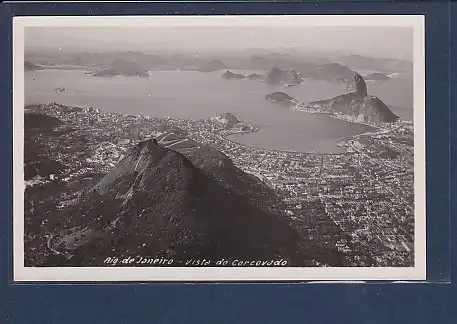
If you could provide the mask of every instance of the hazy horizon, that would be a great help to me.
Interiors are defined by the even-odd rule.
[[[344,27],[217,27],[213,28],[203,27],[67,27],[63,28],[53,27],[27,27],[25,34],[25,50],[31,50],[47,48],[52,49],[91,51],[141,51],[151,53],[185,53],[195,55],[217,53],[224,53],[228,54],[261,51],[283,51],[287,53],[294,53],[307,52],[312,55],[317,55],[325,53],[336,55],[355,54],[379,58],[389,58],[412,61],[413,55],[413,29],[408,27],[375,27],[371,26],[355,27]]]

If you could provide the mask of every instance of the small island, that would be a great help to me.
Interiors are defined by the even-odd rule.
[[[232,71],[227,70],[221,77],[227,80],[234,79],[245,79],[246,77],[244,75],[236,73],[230,72]]]
[[[277,67],[272,67],[266,76],[266,82],[272,84],[284,84],[288,86],[291,86],[298,85],[303,82],[303,80],[298,74],[295,70],[291,69],[292,70],[284,71],[282,70]]]
[[[267,94],[265,97],[266,100],[279,104],[288,105],[292,105],[298,103],[296,99],[289,95],[283,92],[273,92],[275,93]]]

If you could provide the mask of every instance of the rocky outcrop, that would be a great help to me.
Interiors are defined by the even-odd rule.
[[[385,103],[381,101],[378,97],[368,95],[364,97],[360,107],[358,114],[358,119],[366,121],[379,122],[395,122],[399,117],[393,113]]]
[[[412,61],[405,60],[401,60],[389,58],[378,58],[351,54],[350,55],[341,56],[335,60],[339,63],[346,65],[354,69],[373,70],[381,71],[388,72],[386,71],[397,72],[408,72],[413,70],[413,65]]]
[[[288,83],[291,84],[299,84],[303,81],[302,79],[295,70],[294,71],[293,69],[288,71],[292,79],[292,82]]]
[[[281,83],[291,85],[296,85],[300,84],[303,80],[302,79],[298,74],[297,72],[292,69],[287,71],[283,71],[276,67],[272,67],[266,76],[266,82],[272,84],[279,84]]]
[[[354,72],[352,76],[347,80],[346,85],[346,93],[355,93],[359,95],[360,96],[366,96],[368,93],[366,83],[363,77],[359,74],[355,72]]]
[[[384,102],[377,97],[373,96],[367,94],[367,86],[362,76],[355,72],[352,81],[348,83],[347,92],[349,93],[330,99],[312,102],[306,105],[310,108],[326,111],[334,112],[340,114],[349,116],[355,118],[359,121],[374,122],[395,122],[399,117],[392,112]]]
[[[77,220],[79,226],[66,230],[53,240],[51,247],[64,255],[70,255],[66,259],[52,260],[46,264],[77,266],[103,266],[107,255],[141,256],[145,258],[159,258],[174,259],[174,263],[167,266],[186,266],[186,261],[193,259],[204,259],[211,260],[213,267],[220,258],[246,260],[281,259],[288,260],[288,265],[301,264],[304,253],[300,243],[301,237],[280,217],[261,210],[245,198],[246,184],[237,180],[244,177],[243,172],[234,167],[230,160],[226,161],[213,151],[201,151],[188,158],[149,140],[139,144],[112,170],[83,196],[70,214]],[[219,179],[222,168],[224,181]],[[231,184],[238,181],[235,190]]]
[[[232,113],[223,113],[218,116],[209,118],[211,119],[211,120],[220,124],[224,126],[225,127],[231,128],[232,127],[240,122]]]

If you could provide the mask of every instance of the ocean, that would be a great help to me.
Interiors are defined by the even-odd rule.
[[[336,153],[344,151],[337,145],[342,139],[371,130],[368,126],[335,119],[326,115],[292,111],[288,107],[275,104],[264,99],[265,94],[277,91],[283,91],[301,101],[312,101],[330,98],[344,93],[344,84],[333,84],[323,81],[306,80],[298,87],[271,86],[256,80],[225,80],[220,77],[224,71],[210,72],[178,71],[151,71],[149,78],[142,78],[118,76],[110,78],[94,77],[81,71],[63,70],[39,70],[25,73],[25,104],[32,104],[56,102],[60,104],[83,107],[89,106],[109,112],[117,112],[136,115],[143,114],[149,116],[198,119],[216,116],[225,112],[233,113],[238,119],[257,125],[261,130],[255,133],[231,135],[230,139],[245,145],[269,149],[324,153]],[[383,83],[367,82],[369,93],[379,96],[386,104],[392,105],[392,111],[407,121],[412,119],[412,82],[401,80],[391,80]],[[232,71],[247,74],[254,71]],[[55,91],[62,87],[67,91]]]

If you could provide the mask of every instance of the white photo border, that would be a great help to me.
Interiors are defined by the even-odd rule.
[[[44,282],[145,281],[235,281],[239,282],[298,281],[357,281],[380,280],[409,281],[426,280],[426,169],[425,130],[425,16],[421,15],[279,15],[269,16],[265,15],[244,16],[47,16],[13,17],[13,217],[13,281],[18,282]],[[415,215],[414,267],[277,267],[271,268],[257,267],[147,267],[24,267],[24,172],[23,168],[24,148],[24,36],[26,27],[225,27],[242,27],[300,27],[349,26],[411,27],[414,31],[414,182]]]

